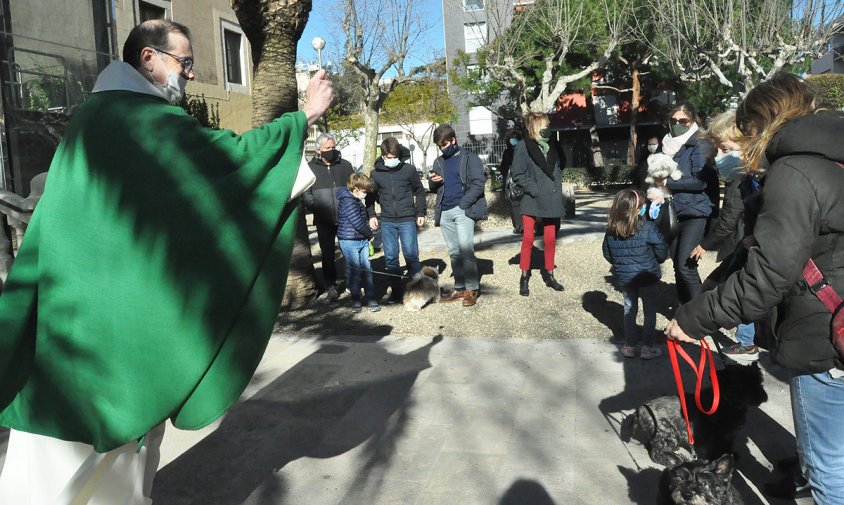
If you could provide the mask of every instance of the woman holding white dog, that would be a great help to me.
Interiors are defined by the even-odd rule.
[[[704,237],[708,220],[718,206],[718,181],[712,157],[713,151],[711,144],[701,136],[694,107],[688,103],[680,103],[672,111],[670,118],[670,132],[663,139],[662,152],[673,158],[682,174],[678,180],[666,179],[655,181],[655,185],[665,185],[671,193],[679,224],[676,235],[670,242],[670,253],[674,266],[678,300],[681,304],[689,301],[700,293],[702,284],[696,261],[690,259],[690,254]]]
[[[521,244],[520,265],[521,272],[520,287],[520,295],[529,296],[529,279],[531,275],[530,265],[536,222],[541,219],[544,239],[544,267],[541,271],[542,277],[546,285],[556,291],[563,291],[565,287],[554,278],[556,238],[564,211],[562,193],[562,183],[561,168],[564,164],[564,156],[558,142],[551,138],[548,115],[541,113],[527,113],[524,118],[524,140],[515,146],[514,158],[510,171],[513,182],[524,190],[524,194],[519,203],[522,216],[523,239]]]

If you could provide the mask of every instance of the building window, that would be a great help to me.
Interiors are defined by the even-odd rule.
[[[226,79],[229,83],[242,85],[243,83],[241,68],[241,42],[242,36],[238,33],[223,29],[226,64]]]
[[[484,107],[472,107],[469,112],[469,129],[471,135],[485,135],[494,133],[492,112],[488,109]]]
[[[466,53],[474,53],[486,43],[486,22],[480,22],[468,23],[464,24],[464,45]]]
[[[166,15],[166,8],[143,1],[138,1],[139,9],[140,22],[157,19],[165,19]]]
[[[484,0],[463,0],[464,10],[469,11],[484,10]]]
[[[221,33],[223,49],[223,59],[225,74],[226,89],[242,93],[248,93],[248,86],[247,77],[248,73],[246,45],[242,30],[236,25],[225,21],[221,21]]]

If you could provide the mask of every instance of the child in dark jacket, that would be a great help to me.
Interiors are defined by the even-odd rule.
[[[625,344],[622,348],[622,354],[626,357],[635,357],[638,340],[636,332],[636,319],[638,311],[638,298],[642,299],[644,321],[642,335],[643,344],[638,355],[643,359],[652,359],[661,356],[662,350],[654,345],[656,315],[654,285],[661,277],[660,264],[668,258],[668,247],[654,222],[644,218],[645,204],[644,195],[634,189],[625,189],[616,194],[609,212],[607,231],[603,244],[603,256],[610,262],[614,286],[623,293]]]
[[[352,303],[351,310],[356,313],[362,311],[362,304],[360,290],[360,278],[362,273],[365,280],[364,292],[368,302],[369,311],[376,312],[380,309],[375,296],[373,279],[369,257],[369,241],[372,237],[373,233],[368,222],[366,209],[363,201],[373,186],[372,181],[369,177],[361,173],[354,173],[350,177],[346,188],[337,189],[336,194],[338,201],[338,228],[337,235],[346,266],[346,281],[350,291]]]

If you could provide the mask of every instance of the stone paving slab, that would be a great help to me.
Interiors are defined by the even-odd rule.
[[[660,467],[651,463],[643,447],[619,439],[621,419],[644,400],[675,391],[668,358],[623,360],[612,343],[586,340],[546,340],[404,337],[363,338],[326,340],[307,336],[275,335],[252,383],[242,399],[219,423],[194,433],[167,429],[153,495],[156,505],[323,504],[363,505],[378,504],[584,504],[655,503]],[[755,489],[770,478],[772,462],[792,454],[794,445],[787,386],[781,381],[785,372],[762,356],[768,402],[750,413],[747,425],[739,438],[739,475],[734,479],[747,504],[795,502],[765,500]]]

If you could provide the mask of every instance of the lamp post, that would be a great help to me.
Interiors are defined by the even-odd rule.
[[[325,46],[325,40],[317,36],[312,39],[311,43],[313,49],[317,51],[318,55],[318,68],[321,69],[322,67],[321,52]]]

